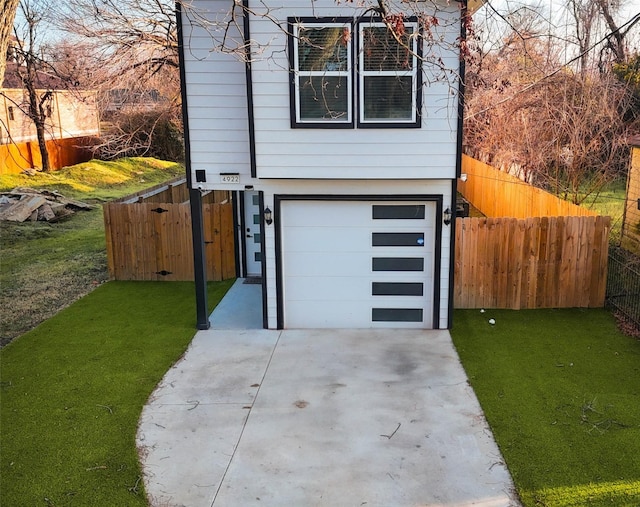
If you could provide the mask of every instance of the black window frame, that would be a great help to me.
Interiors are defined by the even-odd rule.
[[[365,76],[361,57],[364,53],[362,28],[368,26],[387,26],[380,17],[371,17],[357,21],[355,35],[356,52],[355,76],[356,92],[357,128],[365,129],[370,128],[422,128],[422,109],[423,103],[422,84],[422,41],[420,25],[416,17],[410,17],[405,20],[405,25],[411,25],[414,29],[415,36],[413,40],[415,47],[411,54],[413,62],[413,72],[415,72],[412,97],[414,101],[412,112],[416,116],[410,120],[396,119],[398,120],[368,121],[364,119],[365,111],[360,102],[366,100],[365,94],[362,89]]]
[[[289,17],[287,21],[288,25],[288,45],[290,76],[289,84],[290,90],[290,112],[291,128],[308,128],[353,129],[355,125],[355,108],[354,53],[353,40],[355,24],[354,19],[350,17],[317,18],[313,17]],[[300,26],[327,27],[332,25],[343,25],[349,27],[351,39],[349,43],[351,48],[348,63],[348,78],[350,82],[350,89],[347,94],[347,104],[349,116],[348,121],[328,120],[298,120],[299,111],[297,106],[298,100],[298,83],[299,70],[297,66],[297,50],[298,30]]]
[[[357,19],[349,17],[291,17],[287,18],[288,36],[290,107],[290,123],[292,129],[306,128],[319,129],[341,129],[422,128],[423,93],[422,64],[422,41],[420,24],[415,16],[405,19],[405,25],[411,25],[415,32],[415,50],[412,54],[415,75],[413,83],[415,87],[412,94],[413,105],[412,112],[415,116],[409,120],[399,119],[376,121],[364,120],[364,113],[361,103],[363,78],[360,72],[360,54],[362,50],[361,35],[361,28],[373,25],[386,26],[381,17],[372,17]],[[350,53],[349,66],[350,93],[347,93],[348,111],[350,116],[348,121],[330,120],[298,120],[299,110],[298,86],[299,70],[297,66],[297,35],[299,27],[310,26],[316,27],[329,26],[338,24],[349,26],[351,36],[349,43],[351,47]]]

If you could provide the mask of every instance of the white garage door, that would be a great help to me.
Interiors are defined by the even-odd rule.
[[[436,203],[431,201],[310,201],[282,200],[280,209],[283,298],[283,323],[285,328],[353,328],[392,327],[431,328],[433,315],[433,286]]]

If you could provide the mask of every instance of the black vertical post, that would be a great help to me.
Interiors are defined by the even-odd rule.
[[[190,152],[190,144],[187,99],[185,75],[184,52],[182,24],[182,6],[180,1],[176,1],[176,11],[178,42],[179,70],[180,70],[182,109],[185,150],[186,179],[189,190],[194,260],[194,274],[196,297],[196,314],[197,318],[196,327],[200,330],[208,329],[210,325],[208,313],[207,288],[207,279],[204,234],[204,226],[202,202],[202,196],[199,189],[194,189],[191,167]]]
[[[465,99],[465,59],[466,55],[460,54],[458,85],[458,111],[457,134],[456,166],[455,177],[452,181],[451,190],[452,195],[450,208],[452,215],[450,226],[450,252],[449,275],[448,316],[448,329],[453,327],[454,298],[455,268],[455,252],[456,244],[455,240],[457,217],[457,179],[461,177],[462,168],[463,139]],[[467,16],[470,15],[468,9],[467,0],[462,0],[461,14],[460,41],[466,41],[467,35],[466,25],[468,21]]]
[[[209,329],[210,325],[208,311],[206,258],[205,253],[204,226],[202,203],[202,197],[200,191],[196,189],[190,189],[190,202],[194,260],[194,270],[196,298],[197,329],[202,330]]]

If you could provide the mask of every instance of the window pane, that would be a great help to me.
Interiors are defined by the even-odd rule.
[[[425,219],[425,205],[372,205],[372,219]]]
[[[416,258],[396,257],[387,258],[375,257],[372,260],[372,271],[424,271],[424,258],[420,257]]]
[[[412,76],[366,76],[364,79],[364,120],[392,119],[412,119],[413,95]]]
[[[394,246],[423,247],[425,242],[424,237],[424,233],[380,233],[372,232],[372,246]]]
[[[404,34],[397,37],[385,26],[376,26],[372,27],[363,27],[363,45],[364,71],[388,71],[411,70],[413,65],[413,58],[411,50],[412,44],[410,37],[412,31],[412,27],[406,27]]]
[[[300,117],[301,120],[337,120],[348,121],[347,108],[348,108],[347,77],[321,76],[306,76],[304,77],[299,77]]]
[[[348,70],[348,53],[347,49],[350,39],[350,31],[348,27],[328,27],[324,28],[303,28],[299,30],[298,52],[299,66],[299,71],[312,71],[316,72],[327,71],[344,71]]]
[[[418,282],[414,283],[404,282],[372,282],[372,295],[399,296],[424,296],[424,290],[423,283]]]
[[[423,322],[423,310],[421,309],[386,308],[372,308],[372,321],[377,322]]]

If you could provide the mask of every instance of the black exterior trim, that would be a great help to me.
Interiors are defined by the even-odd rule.
[[[466,70],[465,59],[460,55],[458,90],[458,116],[457,133],[456,166],[456,179],[452,179],[452,200],[450,206],[450,210],[456,210],[457,184],[457,178],[460,178],[462,173],[462,166],[463,140],[465,96],[466,91],[465,74]],[[449,227],[451,227],[450,242],[449,285],[448,304],[447,327],[449,329],[453,326],[454,304],[455,270],[455,249],[456,245],[455,238],[456,234],[457,214],[454,212],[452,221]],[[465,41],[467,37],[465,21],[469,15],[467,0],[461,0],[461,17],[460,40]]]
[[[289,17],[287,20],[288,42],[289,70],[290,110],[290,125],[292,129],[353,129],[355,124],[356,104],[354,76],[354,55],[355,51],[352,50],[351,54],[352,94],[349,98],[351,107],[351,122],[333,122],[329,121],[323,122],[298,122],[296,113],[295,68],[295,48],[293,31],[293,25],[297,23],[312,23],[316,24],[329,23],[341,23],[350,24],[353,38],[354,19],[350,17]]]
[[[433,314],[433,319],[434,329],[440,329],[440,321],[439,317],[440,309],[441,268],[442,248],[443,207],[443,198],[442,197],[436,202],[435,243],[434,251],[438,252],[438,256],[434,254],[434,289],[433,293],[434,297]]]
[[[356,125],[357,129],[382,129],[386,128],[393,129],[417,129],[422,128],[422,119],[423,99],[422,58],[423,50],[422,37],[418,37],[417,42],[417,67],[416,72],[417,76],[416,91],[416,118],[415,122],[362,122],[359,109],[359,98],[361,93],[358,76],[359,54],[361,50],[360,46],[359,25],[373,23],[383,23],[382,17],[377,16],[359,17],[356,24],[356,31],[354,35],[356,38],[355,46],[354,67],[356,79],[354,85],[356,92],[354,107],[355,107]],[[406,19],[407,22],[412,22],[417,23],[417,28],[420,33],[422,32],[420,24],[415,16]]]
[[[461,170],[463,146],[464,113],[465,101],[465,93],[466,89],[465,80],[465,75],[466,69],[465,60],[460,54],[459,65],[458,88],[458,115],[456,139],[457,145],[456,172],[456,178],[461,177]],[[460,41],[466,41],[467,33],[466,35],[465,19],[468,15],[467,0],[461,0],[461,16]],[[455,193],[452,201],[455,203]],[[454,205],[451,209],[456,210]]]
[[[265,224],[264,220],[260,220],[261,248],[261,275],[262,297],[262,306],[263,328],[268,329],[268,317],[267,294],[266,269],[265,241]],[[264,194],[261,190],[258,195],[259,197],[259,205],[260,215],[263,216],[264,204]]]
[[[246,63],[245,65],[248,120],[249,146],[251,177],[256,179],[257,169],[255,142],[255,129],[252,79],[250,35],[250,23],[249,18],[250,14],[249,4],[249,0],[243,0],[243,25]]]
[[[282,255],[281,205],[282,201],[427,201],[436,203],[433,278],[433,312],[432,325],[433,329],[439,329],[441,260],[442,250],[442,224],[443,198],[442,194],[400,194],[396,195],[356,194],[275,194],[274,199],[275,257],[277,261],[275,266],[276,276],[277,322],[277,329],[284,329],[284,307]]]
[[[246,234],[245,232],[247,227],[246,220],[245,191],[239,191],[240,197],[240,226],[239,237],[242,247],[242,254],[240,259],[241,267],[241,276],[246,278],[247,274],[247,265],[246,254],[247,250],[246,239]]]
[[[203,218],[202,197],[200,191],[193,189],[192,172],[190,153],[189,121],[188,114],[186,86],[186,74],[184,56],[184,36],[182,22],[182,7],[181,2],[177,1],[175,7],[177,27],[179,68],[181,84],[182,116],[183,116],[185,153],[185,162],[187,187],[189,188],[194,262],[194,275],[196,303],[196,328],[202,330],[210,328],[208,308],[207,279]]]
[[[281,214],[281,203],[283,199],[280,195],[274,195],[273,225],[274,227],[274,246],[276,263],[275,267],[276,277],[276,304],[277,308],[276,315],[276,325],[277,329],[284,329],[284,309],[283,280],[282,251]]]
[[[451,223],[447,227],[451,227],[450,236],[450,248],[449,271],[448,311],[447,318],[447,329],[451,329],[453,325],[454,302],[455,266],[456,230],[458,218],[455,212],[453,214]],[[452,191],[452,201],[450,209],[455,210],[457,191],[457,180],[455,179],[451,181]]]
[[[242,193],[238,191],[233,191],[232,196],[233,224],[234,238],[234,257],[236,261],[235,264],[235,275],[237,279],[243,276],[242,267],[242,258],[245,257],[240,255],[241,249],[240,244],[242,233],[241,215],[239,215],[239,207],[238,205],[242,197]]]

